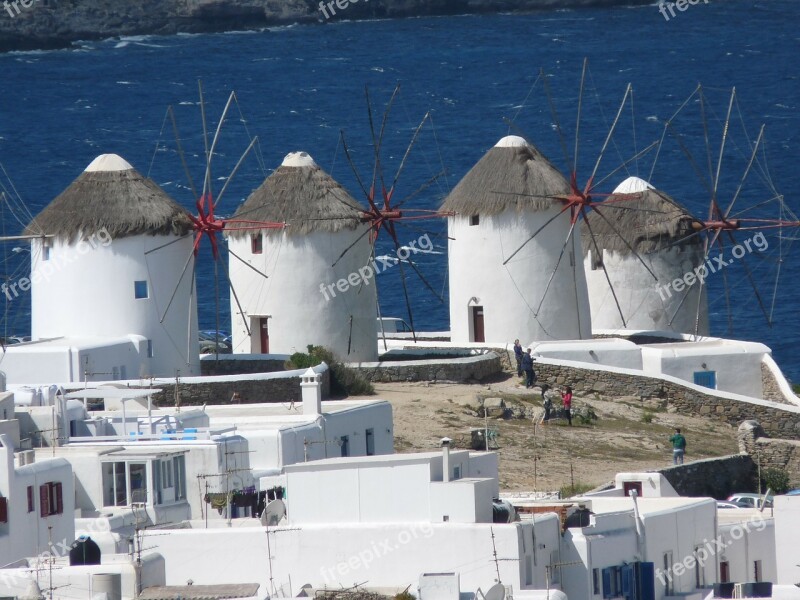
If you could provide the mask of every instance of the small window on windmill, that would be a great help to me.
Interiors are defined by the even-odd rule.
[[[147,340],[147,357],[149,358],[153,358],[154,354],[153,349],[153,341],[151,340]]]
[[[600,270],[603,266],[603,249],[598,249],[596,250],[590,250],[591,262],[591,270]]]
[[[261,233],[251,235],[251,250],[252,254],[263,254],[263,237]]]
[[[149,296],[148,283],[145,279],[144,281],[134,281],[134,287],[135,299],[147,299]]]
[[[475,226],[479,225],[480,219],[479,215],[475,214],[477,215],[472,215],[470,218],[470,226]]]
[[[51,249],[49,241],[45,240],[42,247],[42,261],[49,261],[50,259],[50,251]]]

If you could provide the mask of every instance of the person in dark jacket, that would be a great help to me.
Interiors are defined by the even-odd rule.
[[[531,350],[529,347],[523,355],[521,363],[522,369],[526,376],[526,389],[532,388],[536,378],[533,366],[533,358],[531,355]]]
[[[517,369],[518,376],[521,377],[523,373],[521,364],[523,355],[523,350],[521,345],[519,339],[516,339],[514,343],[514,351]]]

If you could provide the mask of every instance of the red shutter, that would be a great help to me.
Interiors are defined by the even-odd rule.
[[[55,506],[55,514],[63,514],[62,482],[58,482],[54,484]]]
[[[34,512],[35,510],[34,490],[33,486],[27,486],[27,492],[28,512]]]
[[[49,488],[48,484],[44,484],[40,486],[40,514],[43,518],[49,516],[50,497],[49,492]]]
[[[8,499],[5,497],[0,497],[0,523],[8,523]]]

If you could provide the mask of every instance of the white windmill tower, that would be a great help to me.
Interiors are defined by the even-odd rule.
[[[197,318],[193,278],[182,278],[187,258],[192,252],[192,223],[186,212],[156,184],[143,176],[119,155],[105,154],[97,157],[74,182],[37,215],[26,228],[25,235],[42,236],[31,241],[32,338],[36,340],[53,338],[114,339],[129,337],[135,342],[140,358],[140,373],[128,373],[128,377],[190,375],[199,373]],[[147,255],[158,248],[157,260]]]
[[[451,334],[453,342],[507,342],[519,337],[524,343],[536,340],[581,339],[591,337],[590,312],[579,236],[574,235],[575,222],[554,197],[570,194],[570,185],[538,150],[518,136],[508,136],[501,139],[464,177],[445,200],[440,210],[456,214],[448,218],[450,312]]]
[[[308,345],[325,346],[345,362],[377,361],[377,299],[375,281],[367,276],[372,249],[368,234],[370,229],[360,205],[303,151],[287,154],[280,167],[255,190],[230,219],[239,225],[225,229],[231,255],[229,262],[234,353],[284,353],[305,352]],[[259,223],[286,223],[284,228],[259,227]],[[248,220],[255,223],[251,228],[243,223]]]
[[[694,234],[699,224],[681,205],[640,178],[630,177],[619,185],[605,202],[613,203],[617,195],[637,194],[638,200],[625,202],[632,210],[616,211],[613,228],[593,211],[586,214],[582,229],[585,268],[589,291],[592,323],[595,330],[642,330],[669,331],[708,335],[709,327],[706,287],[701,284],[685,286],[685,274],[703,274],[702,267],[706,259],[702,239]],[[678,289],[673,288],[674,282],[679,280]],[[593,241],[587,223],[594,235]]]

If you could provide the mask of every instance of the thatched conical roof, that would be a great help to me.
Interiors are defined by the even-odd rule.
[[[569,194],[570,190],[569,184],[555,167],[534,147],[518,136],[508,136],[503,138],[480,159],[449,194],[440,209],[463,215],[496,215],[509,209],[539,211],[551,207],[559,201],[546,198],[548,196]]]
[[[73,240],[80,236],[86,237],[105,229],[113,239],[143,234],[156,235],[183,235],[192,230],[192,223],[185,209],[168,196],[155,182],[144,177],[120,156],[113,154],[103,154],[94,159],[79,177],[36,216],[25,229],[24,235],[52,235],[62,239]]]
[[[252,193],[231,218],[274,223],[287,223],[287,229],[263,229],[268,234],[283,231],[291,235],[306,235],[317,231],[334,233],[346,229],[355,229],[362,221],[364,209],[344,188],[314,162],[310,155],[304,152],[295,152],[287,155],[279,168],[273,173]],[[240,237],[249,234],[249,230],[237,230],[233,223],[225,232],[232,237]]]
[[[621,208],[600,208],[603,214],[613,225],[617,232],[623,236],[625,241],[614,231],[609,223],[594,211],[588,212],[586,216],[597,244],[598,248],[626,254],[632,253],[625,240],[638,253],[648,253],[657,251],[671,245],[696,231],[694,226],[697,222],[683,206],[666,194],[658,190],[642,179],[635,177],[629,177],[617,187],[605,202],[609,202],[617,198],[616,206]],[[582,243],[584,254],[594,247],[587,225],[582,221],[581,226]],[[694,236],[679,245],[684,246],[692,246],[701,244],[701,236]],[[618,194],[639,194],[640,198],[619,201]]]

